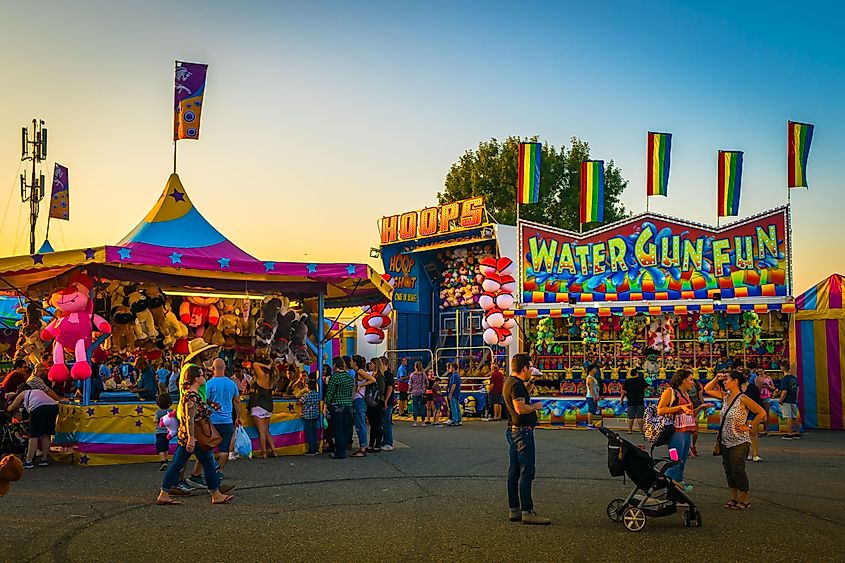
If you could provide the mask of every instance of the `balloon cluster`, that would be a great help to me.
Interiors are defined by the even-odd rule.
[[[489,345],[509,346],[513,340],[513,329],[517,326],[514,318],[505,318],[504,311],[512,308],[515,300],[514,293],[516,286],[516,282],[513,276],[513,261],[505,257],[497,259],[490,257],[481,260],[479,267],[480,273],[483,277],[481,285],[483,292],[479,299],[479,305],[485,311],[485,316],[482,322],[484,342]]]
[[[581,337],[584,344],[594,344],[598,342],[599,338],[599,320],[596,314],[587,314],[581,322],[580,329],[581,327]]]
[[[754,312],[745,312],[743,315],[743,322],[744,326],[743,331],[743,340],[747,349],[753,349],[759,347],[761,343],[760,335],[761,331],[759,319],[759,315]]]
[[[714,331],[714,319],[712,314],[708,314],[701,314],[697,322],[698,334],[698,342],[704,344],[711,344],[715,342]]]
[[[365,331],[364,339],[369,344],[380,344],[385,340],[385,335],[384,331],[391,323],[390,315],[392,311],[392,306],[390,302],[362,307],[366,315],[362,318],[362,326]],[[381,277],[392,287],[395,282],[387,273]]]
[[[639,322],[637,318],[625,318],[622,323],[621,340],[621,347],[624,352],[629,352],[633,349],[633,345],[636,338],[639,327]]]

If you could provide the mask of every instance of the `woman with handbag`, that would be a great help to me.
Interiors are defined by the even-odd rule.
[[[686,462],[690,453],[692,436],[697,426],[695,415],[696,411],[689,394],[695,383],[695,377],[688,371],[680,369],[674,373],[669,386],[663,392],[659,400],[657,411],[658,415],[670,417],[674,423],[675,431],[668,444],[669,449],[676,449],[680,460],[665,471],[665,475],[683,485],[686,491],[692,490],[692,486],[684,484],[684,471]]]
[[[182,469],[193,453],[201,463],[204,471],[208,489],[211,494],[212,504],[221,504],[229,502],[235,497],[219,492],[219,481],[214,463],[213,450],[220,443],[221,438],[212,425],[209,418],[210,414],[208,406],[201,400],[198,390],[205,382],[204,370],[196,365],[191,365],[186,368],[183,382],[182,395],[178,408],[178,445],[171,464],[165,474],[159,495],[156,501],[157,505],[177,505],[181,503],[170,496],[170,490],[177,484]]]
[[[766,413],[762,407],[740,390],[745,381],[745,377],[741,372],[736,371],[729,373],[720,373],[705,386],[704,390],[709,396],[722,400],[721,422],[713,454],[721,456],[727,482],[731,495],[731,500],[722,506],[736,510],[743,510],[751,507],[749,495],[749,483],[745,468],[745,463],[751,443],[750,430],[755,428],[765,419]],[[755,415],[754,419],[748,424],[749,411]]]

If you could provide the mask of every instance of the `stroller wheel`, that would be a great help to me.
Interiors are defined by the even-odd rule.
[[[607,507],[607,515],[612,521],[617,522],[621,522],[623,518],[623,513],[626,506],[625,500],[620,498],[611,500]]]
[[[623,523],[626,529],[633,532],[641,531],[645,527],[646,521],[646,515],[639,507],[631,506],[626,508],[623,514]]]
[[[691,523],[691,514],[689,510],[685,510],[683,513],[683,522],[685,527],[690,527]]]

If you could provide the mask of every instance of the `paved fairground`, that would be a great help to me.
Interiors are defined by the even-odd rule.
[[[534,488],[537,511],[554,519],[551,526],[534,527],[509,522],[505,492],[506,452],[503,423],[472,421],[459,428],[414,428],[405,421],[395,423],[396,450],[359,459],[333,460],[326,456],[234,461],[226,468],[227,480],[237,481],[236,498],[231,505],[212,506],[207,495],[196,493],[181,506],[155,506],[154,501],[162,475],[155,464],[84,468],[57,465],[29,470],[0,503],[0,542],[3,561],[608,561],[845,561],[845,433],[811,432],[802,441],[785,441],[775,436],[762,439],[762,462],[749,467],[753,507],[746,512],[722,509],[726,494],[720,459],[707,455],[688,461],[687,482],[695,485],[692,495],[703,513],[702,528],[685,528],[680,514],[649,520],[641,533],[629,532],[606,516],[607,501],[626,494],[631,487],[608,475],[606,439],[594,430],[538,429],[538,474]],[[702,435],[698,450],[710,454],[715,435]]]

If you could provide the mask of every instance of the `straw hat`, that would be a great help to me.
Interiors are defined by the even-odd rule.
[[[5,496],[9,491],[11,487],[11,482],[20,480],[23,476],[24,472],[20,459],[13,455],[8,455],[0,461],[0,497]]]
[[[203,338],[195,338],[190,341],[188,345],[189,352],[185,357],[183,363],[186,363],[199,354],[209,349],[218,348],[218,345],[207,343]]]

